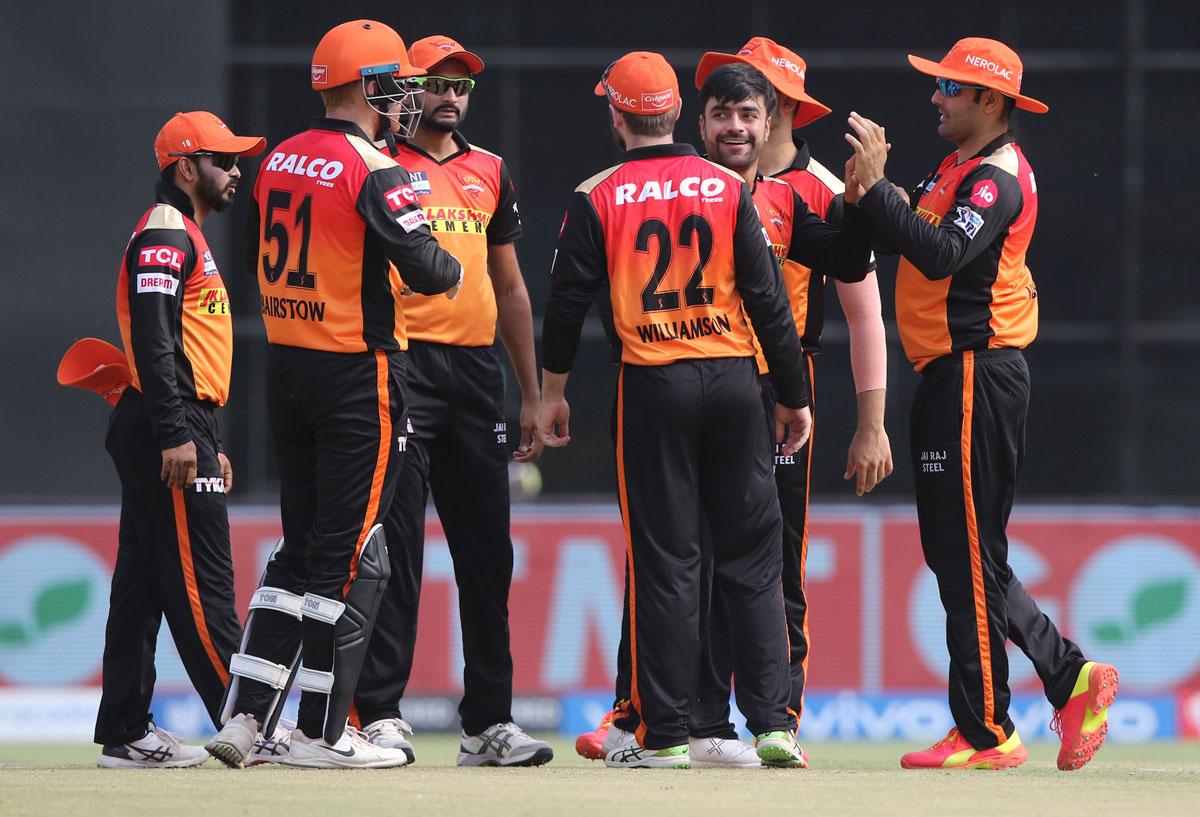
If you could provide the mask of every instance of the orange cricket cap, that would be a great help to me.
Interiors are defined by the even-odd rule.
[[[427,71],[440,62],[450,59],[456,59],[462,61],[471,75],[482,72],[485,66],[483,61],[478,55],[466,50],[456,41],[443,35],[433,35],[421,39],[413,43],[408,52],[409,60],[415,67]]]
[[[830,108],[816,100],[805,91],[806,63],[803,58],[766,37],[752,37],[735,55],[709,51],[703,55],[698,65],[695,77],[696,88],[700,88],[713,70],[721,65],[736,62],[742,62],[760,70],[779,94],[799,101],[792,123],[792,129],[797,129],[818,119],[831,112]]]
[[[680,101],[678,81],[674,70],[660,53],[637,51],[625,55],[611,64],[595,87],[594,92],[597,96],[607,96],[613,106],[628,113],[645,116],[661,114],[673,109]]]
[[[185,113],[177,113],[159,130],[154,143],[155,154],[160,170],[177,161],[178,157],[170,154],[204,152],[246,155],[257,155],[265,150],[266,142],[265,137],[235,136],[220,118],[208,111],[194,111]]]
[[[73,344],[64,355],[57,370],[57,380],[59,384],[79,388],[97,393],[111,404],[115,405],[132,378],[124,353],[113,345],[97,338],[84,338]]]
[[[394,29],[378,21],[362,19],[343,23],[333,28],[324,35],[314,51],[311,66],[311,86],[313,90],[321,91],[358,81],[364,76],[388,73],[398,77],[419,76],[422,72],[410,63],[403,40]]]
[[[983,38],[965,38],[959,40],[939,63],[909,54],[907,59],[918,71],[933,76],[952,80],[968,85],[975,85],[993,89],[1015,100],[1017,108],[1034,113],[1044,113],[1048,111],[1047,105],[1035,99],[1020,94],[1023,69],[1022,63],[1015,51],[999,41]]]

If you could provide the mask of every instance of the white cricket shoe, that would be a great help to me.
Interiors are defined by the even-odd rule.
[[[657,750],[643,747],[636,742],[631,745],[616,749],[605,756],[605,766],[612,768],[681,768],[685,769],[690,767],[689,746],[684,744]]]
[[[385,718],[371,722],[364,727],[363,731],[374,745],[391,749],[398,749],[404,752],[410,765],[416,761],[412,743],[406,736],[413,734],[413,729],[407,722],[399,718]]]
[[[228,720],[221,729],[204,747],[207,752],[230,768],[242,768],[255,743],[258,733],[258,726],[256,720],[248,714],[240,713]]]
[[[637,745],[636,735],[612,725],[606,734],[603,743],[603,750],[605,758],[614,751]]]
[[[795,734],[790,731],[773,731],[756,736],[756,751],[765,766],[784,768],[807,768],[809,760],[806,752],[800,745]]]
[[[712,738],[699,738],[691,737],[688,742],[692,768],[757,768],[762,766],[762,760],[758,757],[755,747],[736,739]]]
[[[371,743],[363,733],[348,725],[337,742],[331,746],[320,737],[311,738],[298,728],[291,732],[289,755],[282,763],[290,767],[311,768],[384,768],[401,767],[409,762],[403,750],[379,747]]]
[[[270,763],[283,763],[289,755],[291,730],[295,728],[295,721],[281,719],[277,724],[271,737],[266,737],[262,733],[258,733],[252,749],[245,762],[246,767]]]
[[[538,766],[549,762],[553,757],[553,750],[548,743],[532,738],[513,722],[494,724],[475,737],[462,734],[457,766]]]
[[[147,733],[137,740],[114,746],[104,746],[96,766],[103,768],[178,768],[199,766],[208,760],[208,754],[203,748],[189,745],[178,735],[149,723]]]

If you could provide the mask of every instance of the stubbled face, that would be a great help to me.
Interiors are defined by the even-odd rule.
[[[939,115],[937,132],[943,138],[955,144],[961,144],[967,141],[976,133],[985,121],[981,104],[975,101],[976,89],[969,87],[963,87],[956,96],[950,97],[945,96],[936,88],[930,100],[937,110]]]
[[[434,94],[426,84],[425,91],[421,96],[422,114],[420,125],[444,132],[452,132],[460,126],[467,113],[470,92],[460,95],[455,93],[453,89],[448,89],[444,94]],[[429,75],[454,79],[471,77],[464,63],[456,59],[447,59],[431,67],[428,72]]]
[[[769,121],[762,97],[752,97],[738,102],[709,99],[700,118],[701,136],[709,159],[735,171],[742,171],[757,162],[761,149],[769,134]]]
[[[235,166],[228,172],[214,166],[208,157],[197,157],[198,182],[196,190],[198,197],[216,212],[224,211],[232,202],[241,177],[240,170]]]

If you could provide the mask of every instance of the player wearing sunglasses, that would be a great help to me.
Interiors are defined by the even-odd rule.
[[[540,400],[535,360],[530,303],[514,246],[522,231],[514,186],[503,158],[468,143],[460,130],[483,61],[450,38],[438,35],[415,41],[408,54],[413,65],[426,72],[412,79],[423,90],[421,119],[413,136],[399,143],[395,158],[411,174],[413,191],[439,244],[464,264],[463,290],[455,301],[413,294],[403,298],[409,342],[407,450],[397,490],[385,520],[392,574],[356,695],[356,706],[366,732],[378,746],[413,752],[399,706],[412,669],[422,569],[426,502],[432,492],[455,565],[465,658],[464,691],[460,712],[463,733],[458,765],[540,765],[554,757],[550,745],[532,739],[511,721],[513,660],[509,649],[508,602],[513,566],[513,546],[509,535],[508,440],[503,402],[503,377],[496,338],[498,328],[521,390],[520,437],[513,458],[522,463],[537,459],[542,447],[535,429]]]
[[[226,496],[232,485],[232,467],[223,450],[215,413],[228,396],[232,348],[232,318],[223,280],[201,229],[208,214],[228,208],[240,181],[236,158],[263,152],[264,138],[234,135],[218,117],[204,110],[177,114],[164,125],[154,143],[161,176],[155,192],[156,204],[141,217],[127,246],[120,269],[116,305],[129,385],[114,402],[106,442],[122,486],[122,511],[104,651],[103,692],[96,721],[95,740],[104,747],[97,765],[110,768],[193,766],[207,761],[208,753],[153,725],[149,711],[154,677],[154,636],[165,616],[187,672],[217,728],[231,653],[236,652],[240,626],[235,610]]]
[[[1078,646],[1063,636],[1011,571],[1005,530],[1023,460],[1030,380],[1022,350],[1034,340],[1038,326],[1037,288],[1025,260],[1037,219],[1038,195],[1033,172],[1008,125],[1013,109],[1045,114],[1047,105],[1020,93],[1023,64],[1014,51],[996,40],[968,38],[959,41],[939,63],[909,55],[915,69],[936,78],[932,103],[938,111],[938,134],[958,147],[906,198],[883,177],[888,144],[882,127],[852,112],[847,138],[856,152],[848,164],[847,204],[857,202],[887,246],[901,254],[896,287],[897,324],[906,353],[922,376],[911,412],[911,449],[923,554],[936,579],[947,618],[950,708],[956,726],[931,748],[902,756],[903,768],[1011,768],[1024,763],[1028,756],[1009,714],[1010,692],[1006,643],[1009,639],[1029,657],[1056,712],[1052,725],[1062,738],[1057,767],[1069,771],[1087,764],[1105,740],[1107,711],[1118,689],[1116,668],[1086,660]]]
[[[461,280],[461,265],[435,242],[405,171],[372,144],[394,123],[410,129],[418,112],[406,79],[419,73],[409,62],[399,33],[375,20],[355,20],[333,27],[318,43],[311,62],[311,88],[320,94],[326,112],[307,130],[276,145],[259,169],[248,220],[247,265],[257,278],[267,341],[267,411],[277,454],[284,539],[269,562],[251,602],[241,648],[230,660],[231,681],[223,713],[226,724],[206,748],[229,767],[246,763],[257,731],[272,737],[292,678],[301,691],[298,719],[284,764],[307,768],[400,766],[408,762],[405,754],[376,747],[345,726],[376,614],[389,571],[381,520],[392,498],[404,449],[406,344],[401,280],[410,289],[453,298]]]

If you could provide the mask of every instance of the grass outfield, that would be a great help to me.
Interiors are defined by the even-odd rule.
[[[95,769],[96,747],[75,744],[62,746],[0,745],[0,815],[88,815],[94,817],[149,815],[278,815],[282,817],[357,817],[361,815],[511,815],[515,817],[550,815],[738,815],[782,807],[791,815],[944,815],[989,817],[1078,814],[1164,817],[1200,814],[1200,743],[1108,745],[1084,771],[1063,774],[1054,767],[1056,745],[1031,744],[1031,760],[1022,769],[1005,772],[904,772],[897,767],[899,754],[913,747],[894,744],[810,743],[810,770],[611,770],[576,757],[570,741],[554,737],[556,761],[536,769],[454,769],[457,741],[453,736],[422,734],[415,742],[419,762],[410,768],[370,771],[308,771],[269,766],[233,772],[212,761],[198,769],[148,771]]]

